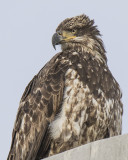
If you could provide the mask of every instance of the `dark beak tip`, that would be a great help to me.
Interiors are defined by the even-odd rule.
[[[53,47],[56,51],[56,46],[54,45],[53,46]]]
[[[55,50],[56,50],[56,45],[60,44],[61,38],[57,33],[55,33],[52,38],[52,44]]]

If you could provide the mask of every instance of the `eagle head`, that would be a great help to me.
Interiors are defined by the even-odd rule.
[[[64,50],[68,48],[72,48],[80,46],[85,46],[90,42],[93,40],[97,39],[98,35],[99,37],[100,35],[99,31],[95,25],[94,27],[94,20],[90,20],[86,15],[83,14],[75,17],[65,19],[63,22],[62,21],[58,27],[57,26],[56,33],[53,35],[52,39],[52,43],[54,48],[56,47],[54,46],[61,44],[62,50]]]

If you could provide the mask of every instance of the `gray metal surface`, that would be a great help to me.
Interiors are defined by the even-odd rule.
[[[117,136],[110,138],[101,140],[84,145],[67,151],[54,156],[48,157],[50,158],[45,158],[45,160],[128,160],[128,134],[126,135]]]

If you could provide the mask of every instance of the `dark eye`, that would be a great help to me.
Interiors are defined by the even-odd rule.
[[[73,28],[72,33],[76,33],[76,30],[74,29]]]

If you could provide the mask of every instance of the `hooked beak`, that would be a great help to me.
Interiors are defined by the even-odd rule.
[[[59,33],[61,32],[57,32],[53,35],[52,40],[52,44],[54,48],[55,49],[57,48],[55,47],[56,45],[68,42],[73,39],[76,38],[76,35],[75,35],[69,31],[62,31],[60,35]]]
[[[63,40],[62,36],[57,33],[55,33],[52,38],[52,44],[55,50],[56,50],[56,47],[55,46],[61,43],[62,38]]]

